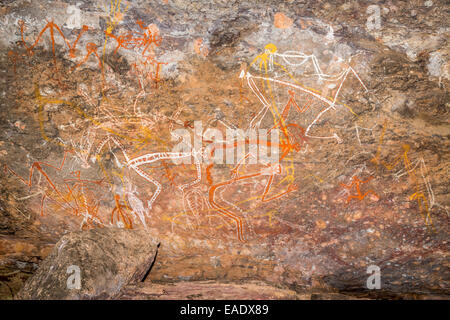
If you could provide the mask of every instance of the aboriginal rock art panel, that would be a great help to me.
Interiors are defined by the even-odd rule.
[[[25,83],[33,102],[26,105],[35,116],[28,122],[39,133],[42,147],[48,149],[46,161],[27,156],[3,163],[4,173],[10,181],[19,181],[23,189],[16,198],[36,204],[35,211],[44,219],[48,215],[72,218],[80,229],[110,227],[159,229],[165,232],[201,239],[211,237],[228,241],[263,241],[268,236],[304,228],[297,217],[314,204],[314,198],[327,197],[333,204],[331,211],[345,211],[349,208],[382,206],[392,200],[408,202],[411,210],[415,210],[418,220],[432,232],[440,226],[433,223],[435,214],[448,214],[446,207],[436,202],[426,157],[407,141],[397,141],[390,128],[394,124],[382,114],[369,118],[364,113],[371,101],[377,101],[377,96],[368,83],[367,57],[361,52],[341,53],[333,39],[333,28],[322,23],[327,31],[321,43],[308,40],[288,46],[279,45],[276,38],[268,39],[265,45],[255,49],[255,54],[232,72],[232,78],[226,81],[233,92],[228,103],[234,110],[221,104],[195,107],[189,102],[203,92],[192,81],[188,96],[170,89],[171,80],[161,76],[173,61],[161,59],[170,56],[170,47],[164,47],[165,36],[153,21],[128,17],[128,6],[118,1],[112,1],[103,8],[107,16],[104,30],[82,24],[70,31],[50,19],[31,26],[23,20],[17,20],[18,42],[7,53],[18,83]],[[200,62],[209,55],[208,44],[200,38],[195,38],[193,50]],[[211,81],[220,81],[211,65],[200,71]],[[402,193],[387,190],[385,181],[396,181]],[[293,21],[277,17],[278,28],[288,29]],[[307,36],[312,22],[304,20],[300,32]],[[18,69],[28,68],[30,75],[26,80],[19,77]],[[286,210],[294,204],[301,204],[305,209]],[[162,107],[166,95],[170,96],[171,102]],[[25,125],[17,123],[17,130],[25,130]],[[317,222],[319,229],[325,223]]]

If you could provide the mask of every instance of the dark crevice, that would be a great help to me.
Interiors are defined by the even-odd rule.
[[[145,282],[146,279],[150,273],[156,261],[156,259],[158,254],[159,246],[160,248],[160,243],[158,243],[156,252],[153,260],[149,268],[143,277],[141,281],[141,282]]]

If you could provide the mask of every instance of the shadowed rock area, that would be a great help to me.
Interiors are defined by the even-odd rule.
[[[0,299],[219,299],[232,297],[262,299],[448,299],[449,295],[449,99],[449,4],[445,1],[273,1],[185,0],[124,1],[30,1],[0,2]],[[77,286],[76,271],[79,266],[81,286]]]

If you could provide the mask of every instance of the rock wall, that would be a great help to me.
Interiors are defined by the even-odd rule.
[[[0,83],[0,161],[2,166],[0,189],[0,297],[12,298],[65,232],[115,227],[144,231],[162,243],[148,281],[163,283],[183,281],[260,281],[311,297],[312,292],[342,293],[352,296],[410,298],[448,295],[448,172],[449,154],[448,87],[449,83],[448,4],[444,1],[205,1],[159,0],[151,1],[3,1],[0,6],[0,61],[2,76]],[[368,267],[376,266],[381,274],[381,287],[375,291],[367,289]]]

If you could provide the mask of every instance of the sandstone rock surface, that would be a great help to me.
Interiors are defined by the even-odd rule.
[[[374,298],[399,298],[448,297],[450,155],[449,90],[450,84],[449,1],[383,1],[175,0],[135,1],[85,0],[1,1],[0,7],[0,299],[13,299],[27,278],[33,275],[66,232],[114,228],[132,229],[161,240],[155,265],[146,281],[180,288],[210,280],[225,291],[234,289],[233,284],[254,281],[314,298],[315,292]],[[206,164],[206,150],[235,151],[232,138],[225,147],[210,133],[219,131],[224,139],[229,128],[243,130],[280,128],[282,159],[278,165],[223,163]],[[180,141],[180,131],[194,145],[194,137],[202,136],[202,143],[189,150],[201,163],[180,164],[168,155]],[[378,266],[381,276],[381,289],[367,289],[369,267]],[[116,296],[121,281],[110,287],[102,283],[106,297]],[[102,268],[121,262],[112,258]],[[60,286],[68,274],[61,269]],[[61,287],[58,296],[70,297]],[[88,295],[99,297],[92,286]]]
[[[50,254],[40,265],[38,270],[26,282],[16,297],[18,299],[110,299],[115,298],[123,287],[129,284],[142,281],[151,267],[157,253],[159,243],[147,233],[140,230],[128,230],[113,228],[73,232],[63,236]]]

